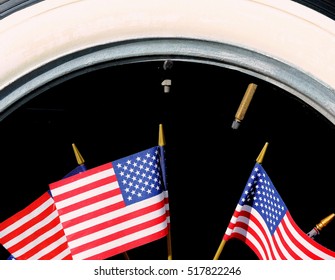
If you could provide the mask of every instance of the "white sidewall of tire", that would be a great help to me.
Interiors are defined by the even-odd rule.
[[[157,0],[128,1],[122,0],[96,0],[74,1],[59,0],[57,1],[43,1],[11,14],[0,21],[0,54],[1,58],[0,77],[0,92],[18,79],[50,62],[79,51],[96,46],[114,43],[120,43],[131,40],[170,38],[191,39],[225,44],[249,50],[274,59],[299,70],[317,81],[330,91],[321,98],[312,94],[304,100],[312,105],[332,121],[335,114],[334,99],[333,95],[335,87],[335,25],[334,21],[302,5],[286,0],[275,1],[267,0],[252,1],[244,0],[211,0],[205,1],[195,0],[189,1],[167,0],[163,1]],[[22,89],[2,98],[0,102],[1,111],[25,95],[24,90],[31,90],[35,88],[23,87]],[[87,65],[94,62],[86,62]]]

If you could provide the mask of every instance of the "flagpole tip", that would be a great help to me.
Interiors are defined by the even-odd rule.
[[[266,142],[259,155],[256,160],[257,163],[262,164],[265,154],[266,151],[269,143],[267,142]]]
[[[159,134],[158,145],[160,146],[164,146],[166,144],[164,135],[163,126],[162,124],[159,124]]]
[[[85,162],[79,151],[74,143],[72,145],[75,155],[78,165],[81,165],[85,163]]]
[[[332,220],[335,216],[335,214],[333,213],[331,214],[325,218],[321,220],[321,222],[320,223],[316,225],[316,227],[319,231],[324,227],[327,225],[328,225],[328,223],[332,221]]]

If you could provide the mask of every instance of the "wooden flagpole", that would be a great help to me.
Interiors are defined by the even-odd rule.
[[[265,154],[266,151],[268,146],[268,142],[266,142],[259,155],[256,160],[257,163],[262,164]],[[213,259],[214,260],[218,260],[223,249],[226,243],[226,240],[222,239],[222,240]]]
[[[81,165],[85,163],[84,159],[77,148],[75,144],[73,143],[72,145],[74,152],[78,165]],[[127,253],[128,252],[123,252],[123,254],[124,258],[128,260],[130,259]]]
[[[222,251],[224,246],[225,246],[226,242],[226,240],[222,239],[222,240],[213,259],[214,260],[218,260]]]
[[[169,226],[167,237],[167,244],[168,256],[168,260],[172,260],[172,250],[171,237],[171,233],[170,228]],[[166,143],[165,140],[165,138],[163,130],[163,126],[161,123],[159,126],[159,135],[158,144],[160,147],[164,147]],[[164,158],[163,159],[164,161]]]

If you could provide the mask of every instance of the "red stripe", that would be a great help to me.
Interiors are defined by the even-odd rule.
[[[4,244],[20,235],[40,222],[49,216],[52,212],[54,208],[54,205],[50,205],[46,210],[42,212],[37,216],[28,220],[27,222],[23,224],[19,227],[11,232],[11,233],[6,236],[5,235],[2,239],[3,244]],[[31,215],[31,213],[26,213],[26,217],[27,216]],[[59,224],[60,222],[58,218]],[[35,239],[36,237],[32,238]]]
[[[104,164],[97,167],[93,168],[90,169],[74,175],[66,178],[64,178],[56,182],[49,184],[49,186],[51,190],[56,189],[62,187],[67,184],[80,179],[97,173],[113,168],[112,163],[110,162],[105,164]]]
[[[120,232],[115,233],[105,237],[98,239],[75,248],[71,250],[74,256],[79,253],[99,246],[118,239],[148,228],[163,223],[166,219],[166,214],[156,218],[152,220],[146,222],[126,229]],[[139,242],[141,245],[141,239],[143,242],[143,238],[136,240],[129,243],[123,244],[118,245],[121,246],[126,246],[126,244],[132,244],[136,247],[139,246]],[[105,257],[109,257],[114,256],[109,254],[111,250],[110,249],[97,255],[92,258],[92,256],[86,259],[99,259],[97,256],[108,253]],[[159,232],[159,236],[162,237],[168,233],[167,228],[163,228],[165,229]],[[153,241],[154,240],[145,236],[146,243]],[[157,237],[157,234],[153,235]]]
[[[62,260],[73,260],[73,259],[71,254],[66,255],[63,259],[62,257]]]
[[[327,248],[323,246],[308,236],[307,235],[307,234],[302,231],[294,221],[290,213],[288,212],[286,213],[287,217],[291,224],[294,228],[296,232],[300,235],[301,238],[305,240],[312,245],[312,246],[328,255],[331,257],[335,258],[335,252],[330,250]]]
[[[237,232],[235,232],[232,234],[232,238],[235,238],[241,241],[250,247],[250,248],[256,255],[261,261],[262,257],[262,256],[260,252],[254,244],[243,235]]]
[[[289,237],[290,239],[299,249],[301,251],[306,255],[315,260],[319,260],[324,259],[319,256],[315,254],[311,251],[305,247],[301,245],[301,240],[297,240],[296,237],[294,237],[291,230],[289,230],[287,226],[285,221],[283,219],[282,224],[284,229],[286,233]],[[296,234],[300,235],[299,236],[299,238],[303,239],[301,235],[301,232],[303,235],[307,235],[301,231],[297,226],[293,220],[291,220],[291,217],[288,217],[289,222],[291,225],[295,230]],[[309,241],[312,241],[311,237],[308,241],[312,246],[313,244]]]
[[[59,218],[57,217],[49,223],[42,227],[31,233],[19,242],[18,242],[14,245],[8,248],[8,250],[15,252],[19,250],[25,246],[35,241],[36,239],[47,231],[55,227],[60,224]],[[63,234],[64,236],[64,231]],[[17,236],[16,234],[15,237]]]
[[[52,199],[50,195],[46,192],[32,203],[28,206],[22,210],[18,212],[17,213],[6,220],[0,223],[0,232],[4,230],[6,228],[10,226],[19,220],[26,216],[37,208],[50,199]]]
[[[226,231],[227,233],[228,229],[231,230],[234,228],[235,224],[234,222],[231,222],[233,218],[238,218],[239,214],[240,216],[240,211],[235,210],[232,217],[230,222]],[[229,238],[229,235],[226,235],[225,233],[224,238],[226,240],[230,239]]]
[[[121,253],[124,252],[128,251],[132,249],[157,240],[166,236],[168,232],[167,228],[165,228],[160,231],[144,237],[134,241],[105,251],[99,254],[97,254],[87,258],[86,260],[100,260],[108,258]]]
[[[301,256],[300,258],[290,247],[286,242],[284,239],[282,234],[280,230],[277,228],[276,232],[277,232],[279,238],[278,242],[280,242],[279,244],[287,250],[289,254],[293,257],[293,259],[297,260],[301,260]],[[280,248],[279,246],[279,250],[281,250]],[[286,257],[283,258],[286,259]]]
[[[91,219],[92,217],[94,218],[105,214],[110,213],[121,208],[125,207],[125,205],[123,201],[121,201],[119,202],[108,206],[85,214],[72,219],[63,223],[64,228],[68,228],[72,226],[76,225],[82,222],[84,222]]]
[[[294,245],[302,252],[306,255],[313,259],[318,260],[318,259],[320,260],[321,258],[310,251],[300,243],[301,241],[302,240],[297,240],[296,237],[292,234],[292,230],[290,229],[288,229],[288,227],[284,219],[283,219],[281,223],[286,234]],[[293,226],[292,221],[289,221],[289,223]],[[301,259],[304,257],[297,257]],[[298,235],[301,237],[299,233]],[[297,231],[296,233],[298,233]],[[289,246],[288,244],[287,246]]]
[[[135,211],[130,212],[119,217],[114,218],[94,226],[87,228],[84,229],[73,234],[67,236],[68,240],[71,241],[104,229],[109,228],[116,225],[129,220],[139,217],[157,210],[162,208],[164,206],[162,202],[163,201],[160,201],[156,203]]]
[[[270,240],[266,231],[260,222],[255,216],[251,215],[251,219],[255,224],[259,230],[260,230],[263,237],[263,239],[265,239],[266,244],[267,244],[270,251],[269,253],[263,243],[263,242],[259,236],[259,235],[256,236],[259,243],[263,244],[261,245],[264,253],[266,255],[266,259],[272,259],[276,258],[274,256],[274,252],[271,245]],[[271,258],[269,256],[270,253],[271,257]],[[245,212],[244,210],[243,212]]]
[[[1,224],[3,228],[10,226],[12,223],[16,222],[20,219],[27,218],[30,218],[28,221],[15,230],[0,240],[4,244],[15,239],[20,235],[25,234],[24,232],[35,226],[39,223],[47,218],[55,211],[55,207],[54,202],[48,192],[46,192],[40,197],[24,209]],[[61,225],[58,214],[53,220],[49,221],[43,226],[39,226],[35,231],[30,233],[21,240],[10,247],[6,248],[10,253],[14,255],[16,259],[29,259],[41,250],[55,242],[59,242],[58,240],[65,235],[63,230],[59,230],[53,234],[48,238],[39,242],[39,244],[35,244],[37,238],[41,237],[45,233],[48,231],[54,231],[55,226]],[[43,204],[47,201],[52,204],[36,216],[32,218],[32,212],[38,209]],[[34,244],[30,250],[21,255],[17,255],[17,252],[26,246]],[[58,255],[61,251],[54,250],[50,254]],[[63,251],[62,247],[67,247],[67,242],[59,247]],[[70,258],[67,255],[66,258]]]
[[[278,227],[276,231],[278,238],[272,238],[273,244],[271,244],[262,225],[260,223],[253,215],[249,215],[249,212],[242,209],[241,212],[235,211],[233,215],[234,218],[238,218],[239,216],[243,216],[254,222],[257,227],[262,233],[271,251],[267,252],[263,243],[255,231],[247,224],[240,221],[232,222],[232,218],[229,224],[226,232],[222,238],[227,241],[231,238],[236,238],[247,244],[256,254],[260,259],[262,258],[261,253],[263,252],[267,260],[269,256],[268,253],[270,253],[273,259],[280,259],[284,260],[288,258],[284,254],[283,250],[284,248],[293,259],[298,260],[305,259],[297,254],[297,250],[301,251],[307,256],[314,260],[320,260],[325,258],[320,256],[316,250],[318,249],[331,257],[334,257],[335,253],[319,244],[304,233],[296,224],[287,210],[286,215],[290,224],[294,229],[296,234],[299,236],[298,238],[293,234],[292,229],[289,229],[287,224],[284,219],[281,221],[282,229]],[[247,238],[245,234],[241,234],[237,232],[232,231],[231,234],[227,234],[228,230],[234,230],[235,227],[239,227],[245,230],[249,234],[253,236],[261,246],[261,251],[258,250],[251,240]],[[285,240],[283,236],[284,233],[297,248],[291,249],[292,245],[288,243]],[[302,244],[302,240],[304,240],[314,247],[312,250]],[[275,256],[274,251],[276,250],[279,256]]]
[[[65,207],[60,208],[58,211],[60,215],[64,215],[88,206],[93,204],[104,200],[109,199],[120,194],[121,194],[121,192],[119,188],[112,190],[96,195],[93,196],[83,200],[80,200],[79,202],[71,204]]]
[[[276,239],[275,240],[274,235],[272,235],[272,240],[276,249],[278,256],[279,254],[279,259],[278,257],[274,257],[274,259],[285,260],[287,259],[280,248],[278,243]]]
[[[226,241],[230,239],[235,237],[244,242],[255,252],[259,259],[263,259],[262,255],[266,255],[266,259],[270,259],[269,255],[271,255],[272,259],[276,259],[274,252],[274,248],[272,246],[264,228],[255,216],[251,215],[251,213],[246,210],[242,209],[240,212],[236,210],[234,212],[233,217],[238,218],[239,216],[243,216],[250,220],[254,222],[254,223],[261,232],[262,236],[265,240],[268,246],[270,251],[268,252],[260,236],[249,226],[242,222],[238,222],[238,224],[231,222],[229,223],[228,228],[232,230],[238,226],[244,229],[254,237],[260,245],[263,251],[259,251],[254,244],[243,235],[239,233],[232,232],[231,235],[225,234],[223,238]],[[277,249],[278,249],[276,242],[274,242]]]
[[[55,195],[55,201],[58,202],[62,201],[66,199],[71,198],[75,196],[100,187],[108,184],[113,183],[116,181],[116,177],[114,174],[113,176],[109,176],[105,178],[100,179],[85,185],[81,185],[81,186],[77,188],[66,192],[61,194]]]
[[[245,230],[255,238],[263,250],[259,251],[254,245],[252,246],[253,250],[257,255],[260,259],[262,259],[261,252],[266,256],[265,259],[270,259],[269,257],[269,253],[273,256],[273,252],[271,249],[271,247],[269,239],[264,229],[257,219],[250,213],[247,211],[241,211],[239,216],[243,216],[254,222],[257,227],[261,232],[261,236],[258,235],[258,234],[253,228],[241,221],[237,221],[235,227],[239,227],[244,229]],[[241,236],[239,239],[245,242],[248,240],[245,235],[237,234]],[[268,252],[261,237],[263,237],[271,250]],[[235,234],[230,235],[234,237]]]
[[[67,242],[61,244],[56,248],[49,253],[46,254],[40,258],[38,259],[43,260],[50,260],[57,259],[60,257],[57,257],[58,255],[67,250],[70,252],[70,250],[68,248]],[[70,253],[62,258],[60,259],[72,259],[72,257]]]
[[[61,230],[59,231],[48,238],[44,240],[28,251],[24,254],[21,256],[25,259],[29,259],[37,253],[41,251],[48,246],[54,243],[54,242],[58,242],[58,240],[64,236],[64,234],[63,230]]]

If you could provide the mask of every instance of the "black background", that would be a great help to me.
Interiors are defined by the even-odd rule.
[[[264,81],[234,70],[190,62],[175,61],[170,72],[163,70],[163,61],[150,61],[109,67],[84,74],[49,88],[17,109],[0,123],[0,168],[1,172],[0,221],[4,220],[25,207],[45,192],[49,184],[60,179],[77,165],[71,143],[76,145],[85,160],[86,166],[90,168],[121,158],[158,144],[158,124],[163,123],[166,142],[166,152],[171,218],[172,255],[175,260],[213,259],[237,203],[257,157],[265,143],[269,142],[263,165],[286,204],[296,223],[307,233],[323,218],[334,212],[335,204],[333,198],[334,180],[335,136],[334,125],[309,106],[281,89]],[[167,259],[166,237],[126,252],[131,259]],[[230,240],[223,249],[220,259],[256,259],[256,255],[242,241]],[[237,109],[250,82],[259,85],[241,126],[235,131],[231,126]],[[335,251],[335,221],[321,231],[318,242]],[[172,78],[171,93],[164,93],[161,83],[164,78]],[[6,259],[9,253],[1,247],[0,259]],[[110,259],[123,259],[122,254]]]

